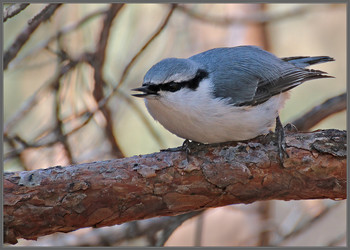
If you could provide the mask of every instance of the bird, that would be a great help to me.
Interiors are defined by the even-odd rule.
[[[328,56],[297,56],[280,58],[269,52],[264,50],[257,46],[248,45],[214,48],[192,56],[188,58],[166,58],[153,65],[146,73],[141,87],[131,89],[138,92],[132,96],[143,98],[149,114],[166,129],[172,133],[183,139],[206,144],[248,140],[269,133],[275,124],[279,140],[283,142],[279,143],[279,155],[282,159],[285,152],[284,139],[284,131],[279,117],[279,113],[290,95],[290,90],[309,80],[334,77],[323,71],[305,68],[311,65],[335,60]]]

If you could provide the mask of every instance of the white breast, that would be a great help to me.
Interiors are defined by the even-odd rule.
[[[195,93],[191,90],[184,88],[176,92],[161,93],[161,97],[153,99],[145,99],[146,106],[153,118],[161,123],[166,129],[180,137],[204,143],[213,143],[231,141],[245,140],[253,138],[259,135],[268,133],[269,129],[275,124],[275,119],[288,96],[286,92],[273,97],[264,103],[256,106],[248,107],[236,107],[229,105],[225,99],[213,99],[210,95],[210,82],[206,78],[199,86]]]

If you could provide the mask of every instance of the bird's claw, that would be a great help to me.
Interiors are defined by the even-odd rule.
[[[203,145],[202,143],[194,141],[191,141],[187,139],[183,142],[182,149],[186,154],[186,158],[189,163],[189,156],[191,155],[192,151],[196,149],[200,146]]]
[[[280,165],[283,169],[284,167],[283,162],[284,164],[284,158],[289,158],[289,156],[287,152],[286,151],[286,147],[285,134],[284,129],[280,120],[279,116],[277,116],[276,119],[276,130],[275,128],[276,140],[278,149],[278,153]],[[286,128],[287,126],[287,124],[289,129],[289,126],[287,123]],[[295,127],[294,124],[293,126]]]
[[[192,150],[198,149],[199,146],[204,145],[204,144],[186,139],[181,146],[175,148],[161,149],[160,151],[172,152],[176,152],[183,151],[186,153],[186,158],[189,163],[189,158],[190,154],[194,151]]]
[[[298,129],[297,128],[294,124],[290,123],[287,123],[284,127],[284,131],[287,132],[296,132],[294,133],[298,132]]]

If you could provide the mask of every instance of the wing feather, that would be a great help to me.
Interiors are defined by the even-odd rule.
[[[239,46],[230,48],[217,48],[196,55],[189,58],[197,63],[209,73],[209,77],[213,82],[213,94],[215,98],[225,99],[234,106],[252,106],[260,104],[266,101],[271,97],[289,90],[299,85],[305,81],[322,78],[329,78],[326,72],[303,68],[310,65],[334,60],[333,58],[327,57],[290,57],[281,59],[270,53],[255,46]]]

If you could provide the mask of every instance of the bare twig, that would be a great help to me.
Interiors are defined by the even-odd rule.
[[[122,98],[127,102],[129,107],[132,108],[135,113],[139,116],[142,121],[143,124],[145,125],[149,132],[153,137],[160,147],[163,148],[165,147],[165,143],[163,139],[158,132],[152,125],[148,119],[147,118],[145,114],[141,109],[135,102],[135,98],[132,98],[129,93],[126,93],[120,89],[117,92],[118,96]]]
[[[4,162],[5,162],[13,158],[20,157],[21,153],[25,150],[31,148],[35,148],[48,147],[53,145],[57,143],[57,142],[56,138],[44,143],[34,143],[28,142],[23,139],[19,137],[19,135],[12,136],[4,135],[4,141],[8,142],[12,147],[14,149],[10,151],[5,153],[4,156]],[[19,142],[20,139],[21,148],[16,148],[14,144],[12,143],[16,142]]]
[[[271,201],[262,201],[261,203],[260,201],[258,208],[258,212],[260,217],[261,223],[263,226],[267,224],[266,222],[270,219]],[[270,243],[270,231],[268,227],[267,228],[265,227],[266,228],[261,228],[260,231],[258,242],[258,246],[268,246]]]
[[[16,152],[17,145],[18,143],[23,147],[27,147],[27,143],[21,138],[17,135],[16,135],[12,138],[10,138],[6,135],[3,136],[4,141],[6,141],[7,142],[9,146],[12,150],[11,152]],[[24,170],[29,170],[29,168],[26,163],[26,161],[24,160],[22,155],[18,154],[19,158],[18,156],[20,162],[23,167]],[[6,159],[6,157],[4,160],[5,163]]]
[[[53,79],[36,91],[35,94],[24,103],[16,114],[8,120],[5,125],[4,134],[6,137],[11,128],[32,109],[39,101],[43,99],[48,90],[52,89],[52,82],[57,79]],[[50,146],[56,142],[53,140],[45,141],[45,137],[49,137],[54,131],[55,133],[55,128],[51,128],[51,129],[42,133],[46,136],[39,136],[41,142],[37,141],[31,142],[27,142],[28,147],[25,147],[13,150],[5,154],[5,160],[8,159],[19,156],[26,148],[31,147],[41,147]],[[128,65],[124,71],[124,73],[121,79],[125,79],[127,73],[131,67],[137,59],[142,53],[160,33],[165,27],[169,20],[175,6],[172,6],[164,21],[151,37],[135,56],[133,57]],[[90,121],[94,114],[102,108],[113,94],[120,92],[118,89],[116,89],[106,97],[99,102],[99,105],[94,111],[90,112],[87,111],[83,112],[79,115],[75,115],[75,117],[84,117],[86,120],[77,127],[66,133],[62,136],[68,136],[74,133],[78,130],[86,125]],[[146,126],[159,144],[163,147],[164,143],[159,136],[149,124],[149,122],[146,122],[150,126]],[[67,31],[79,26],[87,20],[93,16],[100,14],[100,12],[92,14],[83,19],[75,25],[71,26],[71,28],[63,29]],[[91,60],[91,55],[86,54],[80,57],[79,62],[83,61],[87,61]],[[132,100],[121,93],[121,95],[127,102],[131,103]],[[54,37],[60,37],[61,32],[58,32]],[[148,120],[142,115],[141,117],[144,121]],[[104,40],[104,48],[106,45],[106,40]],[[61,121],[66,122],[66,118]],[[137,106],[133,105],[134,109]],[[142,114],[144,113],[140,112],[137,113]],[[50,41],[53,37],[49,39]],[[123,82],[124,80],[120,81]]]
[[[83,60],[78,58],[77,60],[71,60],[67,63],[61,66],[54,77],[40,88],[21,108],[19,112],[6,124],[4,134],[4,138],[8,138],[6,139],[11,140],[13,138],[8,135],[9,131],[15,123],[25,115],[36,103],[44,93],[46,91],[55,87],[55,86],[60,80],[63,76],[76,67],[76,65]],[[42,143],[38,142],[26,142],[22,141],[22,145],[26,146],[9,152],[4,155],[4,159],[5,161],[15,157],[18,157],[25,149],[30,148],[37,147],[50,146],[58,142],[56,137],[47,142]],[[57,129],[55,128],[51,130],[53,132]],[[63,136],[67,136],[64,133]]]
[[[96,17],[106,13],[107,10],[98,10],[96,11],[91,13],[87,15],[77,22],[71,25],[66,26],[59,30],[53,35],[45,41],[41,43],[40,43],[34,48],[26,54],[22,56],[18,56],[12,61],[12,65],[15,65],[19,63],[26,58],[30,56],[35,55],[41,50],[48,47],[49,44],[54,41],[71,32],[76,30],[82,26],[87,22]]]
[[[28,114],[33,107],[41,101],[42,101],[47,97],[46,93],[51,89],[52,85],[52,81],[48,81],[48,82],[42,85],[39,89],[35,91],[35,93],[24,102],[14,115],[7,119],[6,123],[4,125],[4,132],[3,130],[4,135],[7,135],[13,127],[17,124],[19,124],[19,121]]]
[[[3,60],[4,64],[4,69],[6,70],[9,64],[13,58],[15,58],[19,51],[22,47],[28,40],[32,34],[38,27],[41,23],[48,20],[61,5],[62,4],[49,4],[37,15],[31,19],[28,23],[28,25],[17,37],[10,47],[5,51]]]
[[[196,221],[195,232],[194,241],[194,245],[195,247],[199,247],[202,246],[203,227],[204,221],[204,215],[202,212],[198,217]]]
[[[16,15],[20,13],[22,11],[29,6],[29,4],[23,3],[19,4],[12,4],[4,10],[3,17],[3,22],[6,22],[7,20],[7,19],[11,18]]]
[[[98,102],[98,106],[92,111],[87,111],[83,112],[78,116],[81,117],[83,116],[87,118],[84,122],[73,129],[69,132],[67,133],[71,134],[74,133],[86,125],[92,118],[96,112],[97,112],[103,107],[107,104],[110,99],[118,90],[123,83],[131,67],[136,61],[137,59],[164,29],[169,21],[177,5],[172,5],[172,6],[167,15],[165,19],[160,26],[155,32],[152,36],[139,51],[131,60],[125,68],[121,77],[118,83],[108,95],[104,98]]]
[[[156,247],[164,246],[164,245],[169,238],[176,229],[180,226],[187,220],[202,213],[204,211],[193,211],[195,212],[191,212],[184,214],[172,217],[168,224],[163,230],[162,234],[155,244]]]
[[[8,118],[6,123],[4,126],[4,134],[7,134],[12,127],[16,124],[18,124],[18,121],[24,117],[38,102],[43,100],[46,96],[46,92],[52,88],[52,81],[50,81],[40,87],[32,96],[25,101],[25,102],[12,117]],[[56,33],[56,34],[47,40],[41,48],[42,48],[48,45],[47,44],[55,39],[59,38],[62,34],[65,34],[79,27],[88,20],[93,17],[97,15],[99,15],[105,12],[106,11],[97,11],[99,12],[92,13],[81,20],[81,21],[74,25],[64,28]],[[33,53],[38,51],[34,50],[32,50]]]
[[[124,69],[121,77],[117,85],[114,89],[113,92],[115,92],[124,82],[131,68],[140,56],[146,49],[160,34],[165,28],[167,25],[174,11],[177,7],[179,5],[175,4],[171,4],[171,5],[170,9],[161,25],[160,25],[154,33],[150,38],[134,56],[127,65]]]
[[[286,134],[287,152],[291,157],[284,160],[284,168],[280,167],[275,145],[265,136],[244,142],[234,142],[212,145],[204,145],[192,150],[189,163],[184,152],[165,151],[148,155],[68,166],[64,168],[60,166],[30,171],[5,173],[4,178],[4,222],[5,242],[15,243],[17,238],[35,239],[40,236],[56,232],[68,232],[83,227],[102,227],[156,216],[173,215],[231,204],[243,203],[247,204],[260,200],[278,199],[283,200],[318,199],[322,198],[339,199],[346,199],[346,131],[322,130],[308,133]]]
[[[61,78],[57,78],[57,81],[53,84],[53,88],[55,96],[55,111],[56,125],[56,129],[55,129],[57,137],[57,141],[61,143],[62,144],[67,158],[69,163],[71,164],[75,163],[72,154],[71,149],[69,145],[67,136],[64,133],[64,124],[60,116],[61,110],[61,100],[60,96],[61,82]]]
[[[342,203],[334,203],[336,204],[329,205],[321,212],[316,216],[313,217],[297,226],[297,228],[289,233],[283,236],[278,242],[274,242],[273,246],[279,246],[289,239],[293,237],[295,237],[301,234],[311,227],[317,221],[318,221],[323,218],[333,210],[333,209],[337,207]]]
[[[61,235],[59,238],[54,235],[47,236],[34,241],[26,242],[25,246],[81,246],[115,246],[123,242],[141,237],[157,238],[157,233],[166,228],[175,221],[181,220],[195,216],[197,212],[191,212],[187,214],[182,214],[175,216],[156,217],[148,219],[129,222],[109,227],[95,228],[83,234],[69,234]],[[154,246],[156,242],[149,242],[148,246]]]
[[[342,233],[332,240],[327,244],[325,245],[331,247],[338,246],[344,242],[345,243],[344,246],[347,246],[345,245],[346,243],[347,233]]]
[[[313,108],[304,114],[303,116],[292,122],[292,124],[296,126],[296,128],[300,131],[307,131],[327,117],[336,113],[339,112],[346,110],[347,105],[347,101],[346,99],[347,95],[348,94],[344,93],[343,94],[333,97],[327,100],[321,104]]]
[[[106,13],[102,29],[99,37],[99,41],[97,45],[96,50],[92,55],[91,53],[91,59],[87,61],[90,63],[94,70],[94,78],[95,82],[94,87],[93,96],[97,103],[104,98],[104,93],[103,89],[106,84],[103,75],[103,68],[105,60],[106,54],[106,50],[110,32],[114,18],[115,18],[123,6],[125,4],[111,4],[109,9]],[[113,131],[114,129],[112,116],[111,111],[108,106],[104,106],[100,109],[106,120],[106,125],[104,130],[106,134],[107,139],[111,145],[111,152],[115,157],[120,158],[124,156],[119,145],[118,144],[117,139]]]
[[[239,17],[235,16],[222,18],[222,17],[209,16],[202,13],[199,13],[189,8],[185,5],[179,5],[178,10],[179,10],[191,17],[201,21],[223,26],[229,26],[233,24],[264,23],[274,22],[279,20],[288,18],[304,14],[311,10],[314,7],[308,6],[299,6],[293,9],[288,10],[283,12],[267,12],[263,11],[256,13],[253,15],[241,16]]]
[[[39,135],[30,142],[25,141],[25,147],[15,148],[15,145],[13,143],[13,149],[5,153],[4,157],[4,161],[7,161],[13,158],[19,157],[23,151],[30,148],[34,148],[49,147],[53,145],[57,142],[56,137],[52,137],[48,139],[55,131],[56,127],[45,129],[40,135]],[[134,111],[141,119],[150,133],[158,144],[160,148],[165,148],[165,143],[161,136],[160,136],[158,132],[152,125],[138,105],[136,105],[135,100],[128,94],[119,89],[117,93],[120,98],[124,99]],[[43,96],[40,91],[36,96],[35,94],[29,99],[33,102],[28,102],[28,105],[23,105],[22,108],[24,112],[18,112],[16,116],[12,118],[12,119],[9,123],[5,125],[4,134],[4,140],[10,143],[14,141],[17,141],[18,135],[13,136],[9,136],[8,132],[9,132],[13,125],[27,113],[30,109],[36,100],[41,100],[40,96]],[[51,89],[53,83],[52,80],[45,85],[47,89]],[[65,124],[73,118],[66,118],[61,121]],[[62,134],[66,137],[74,133],[74,131],[70,131],[67,133]],[[87,119],[84,124],[88,123]],[[24,145],[23,143],[20,144]]]

